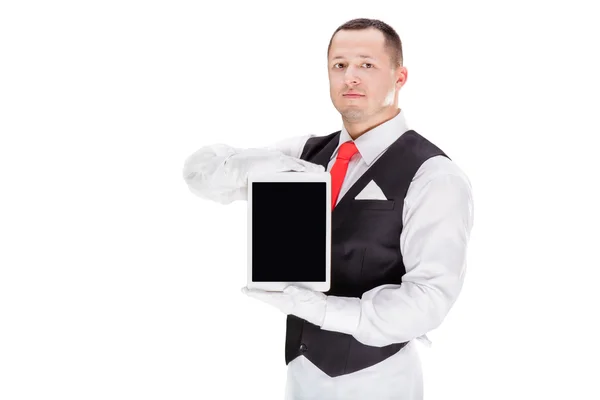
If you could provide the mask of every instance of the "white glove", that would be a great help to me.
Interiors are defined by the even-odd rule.
[[[281,292],[273,292],[254,289],[242,288],[242,293],[265,302],[274,306],[287,315],[292,314],[309,322],[318,326],[322,326],[325,318],[327,300],[327,296],[323,293],[292,285],[287,287]]]
[[[224,204],[228,204],[236,200],[247,200],[247,183],[249,174],[293,171],[300,172],[325,172],[323,165],[313,163],[297,158],[289,156],[277,150],[264,148],[239,149],[223,144],[215,144],[210,146],[206,146],[191,154],[185,161],[183,171],[183,177],[192,192],[200,197],[206,198]]]
[[[235,187],[247,186],[248,174],[256,174],[291,171],[302,172],[324,172],[324,166],[289,156],[276,150],[270,150],[257,148],[255,149],[247,149],[238,154],[230,156],[224,163],[228,174],[235,179]]]

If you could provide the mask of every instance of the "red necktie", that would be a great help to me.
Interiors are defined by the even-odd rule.
[[[349,162],[352,157],[358,150],[354,142],[352,141],[346,141],[340,147],[335,162],[330,171],[332,187],[332,209],[335,207],[347,170]]]

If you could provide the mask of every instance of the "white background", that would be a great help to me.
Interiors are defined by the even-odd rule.
[[[465,170],[474,185],[475,217],[464,292],[442,326],[430,334],[432,349],[421,347],[427,399],[600,399],[598,384],[600,278],[597,145],[599,93],[598,27],[592,1],[429,2],[425,1],[208,2],[174,1],[3,1],[0,10],[0,399],[283,399],[285,315],[239,292],[246,280],[246,202],[222,206],[191,195],[182,177],[183,159],[202,146],[219,142],[240,147],[259,147],[287,137],[309,133],[324,135],[339,129],[341,121],[329,99],[325,52],[332,30],[350,18],[378,17],[396,28],[403,42],[408,81],[399,98],[410,126],[439,145]]]

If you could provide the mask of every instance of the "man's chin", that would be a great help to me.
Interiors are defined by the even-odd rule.
[[[351,109],[345,109],[340,112],[343,118],[348,121],[352,122],[356,122],[360,121],[364,118],[365,114],[363,110],[354,109],[350,108]]]

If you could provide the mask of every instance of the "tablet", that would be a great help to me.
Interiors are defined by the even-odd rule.
[[[331,175],[327,172],[318,173],[289,171],[265,174],[251,174],[248,178],[248,261],[247,287],[271,291],[281,291],[287,286],[291,284],[322,292],[330,290],[331,250]]]

